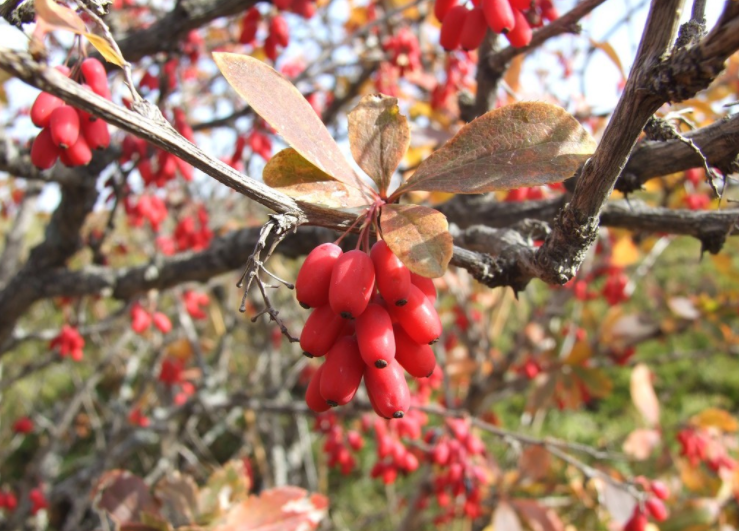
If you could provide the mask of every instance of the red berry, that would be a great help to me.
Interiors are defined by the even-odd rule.
[[[321,413],[327,411],[330,407],[326,400],[321,396],[320,391],[321,379],[325,364],[319,367],[312,377],[308,386],[305,397],[306,403],[311,410],[317,413]]]
[[[297,299],[304,308],[316,308],[327,304],[329,300],[329,288],[334,267],[342,253],[341,248],[332,243],[325,243],[312,250],[306,258],[298,274],[295,286]]]
[[[532,28],[523,14],[519,11],[515,9],[515,26],[511,31],[506,34],[506,37],[514,48],[520,48],[526,46],[530,43],[532,36]]]
[[[356,333],[361,357],[367,365],[383,368],[395,357],[396,346],[393,331],[392,321],[386,309],[379,305],[371,303],[356,321]]]
[[[668,511],[663,501],[657,497],[653,497],[648,499],[645,503],[645,507],[650,515],[654,520],[658,522],[662,522],[666,520],[668,516]]]
[[[242,28],[239,40],[240,44],[251,44],[255,39],[259,23],[261,19],[261,14],[256,7],[252,7],[243,18],[242,23]]]
[[[326,355],[326,361],[323,366],[323,373],[320,384],[320,393],[330,406],[344,405],[353,398],[361,382],[366,367],[360,355],[356,338],[351,336],[340,337]]]
[[[400,325],[396,324],[393,328],[394,332],[396,348],[395,358],[408,373],[417,378],[422,378],[430,376],[433,372],[436,365],[436,358],[430,346],[426,344],[420,344],[412,340],[410,337]]]
[[[22,417],[16,420],[13,425],[13,432],[21,434],[27,434],[33,431],[34,427],[34,423],[28,416]]]
[[[415,273],[411,273],[411,283],[420,289],[426,297],[430,300],[432,304],[435,304],[437,297],[436,289],[432,279],[425,277],[419,275]]]
[[[31,160],[34,166],[42,170],[49,169],[54,165],[60,154],[61,150],[52,140],[50,129],[47,127],[40,132],[35,139],[31,148]]]
[[[32,106],[30,112],[30,116],[33,123],[38,127],[43,128],[48,126],[51,114],[55,109],[64,105],[64,102],[59,98],[51,94],[42,91],[37,97]]]
[[[463,27],[460,43],[462,50],[475,50],[480,46],[487,32],[488,28],[487,23],[482,8],[476,7],[467,12]]]
[[[488,26],[496,33],[505,34],[513,30],[518,21],[514,14],[517,10],[512,9],[509,0],[482,0],[482,6]]]
[[[441,334],[442,330],[441,322],[437,313],[429,299],[425,297],[419,288],[412,285],[408,302],[405,306],[392,308],[390,310],[395,316],[399,323],[411,338],[416,342],[420,344],[429,344],[435,342]]]
[[[365,373],[365,386],[375,409],[385,418],[402,418],[410,406],[410,392],[401,366],[394,359],[389,362],[387,367],[380,369],[373,366],[367,366]]]
[[[111,98],[107,77],[107,73],[103,64],[98,59],[92,58],[86,58],[81,64],[81,70],[86,82],[86,84],[90,86],[93,92],[107,99]]]
[[[345,318],[357,318],[364,312],[374,291],[375,277],[374,266],[368,254],[358,250],[354,250],[343,254],[337,261],[333,269],[329,290],[329,299],[330,305],[334,312]]]
[[[287,47],[289,43],[289,28],[285,19],[280,15],[276,15],[270,20],[269,29],[269,33],[275,40],[277,44],[283,47]]]
[[[512,8],[522,11],[528,11],[532,6],[533,0],[508,0]]]
[[[558,19],[560,15],[558,11],[551,1],[552,0],[541,0],[540,5],[541,14],[544,19],[550,22]]]
[[[110,143],[110,135],[107,123],[100,119],[92,118],[94,119],[82,120],[80,125],[82,133],[90,149],[97,150],[106,149]]]
[[[406,303],[409,295],[411,280],[411,274],[408,269],[394,253],[390,250],[385,241],[380,240],[372,247],[370,255],[375,269],[377,287],[384,300],[391,304],[401,306]]]
[[[629,521],[624,525],[624,531],[645,531],[648,523],[648,520],[645,514],[641,512],[638,505],[636,506],[633,514]]]
[[[49,123],[52,139],[56,145],[63,148],[67,148],[73,146],[78,139],[80,126],[79,116],[76,109],[68,105],[64,105],[57,108],[51,113]]]
[[[457,49],[460,45],[462,29],[467,15],[467,7],[460,5],[455,5],[447,12],[441,25],[440,38],[440,43],[443,49],[447,51],[451,51]]]
[[[663,482],[659,480],[655,480],[651,482],[650,491],[658,498],[662,500],[667,500],[670,494],[667,485]]]
[[[5,494],[5,508],[10,512],[14,511],[17,507],[18,503],[17,498],[14,493],[10,492]]]
[[[152,316],[152,320],[154,325],[158,330],[164,334],[166,334],[170,332],[172,328],[172,324],[169,318],[163,313],[159,312],[155,312]]]
[[[292,1],[293,0],[274,0],[273,5],[278,9],[282,11],[287,10],[291,7]]]
[[[434,13],[436,17],[439,22],[443,22],[444,19],[447,13],[457,4],[457,0],[436,0],[434,6]]]
[[[265,55],[274,63],[277,59],[278,55],[277,46],[277,42],[274,37],[271,33],[264,41],[263,50]]]
[[[61,151],[60,156],[62,163],[69,167],[83,166],[89,164],[92,158],[92,153],[88,144],[83,135],[79,135],[75,143],[70,147]]]
[[[333,345],[342,330],[344,326],[345,322],[342,318],[334,313],[329,305],[325,305],[315,309],[308,318],[302,331],[300,338],[300,345],[305,354],[311,357],[320,357],[326,354]]]

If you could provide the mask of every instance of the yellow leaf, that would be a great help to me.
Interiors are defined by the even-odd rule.
[[[590,344],[585,341],[577,341],[565,359],[563,363],[569,365],[580,365],[592,356],[592,350]]]
[[[350,33],[358,29],[364,25],[368,22],[368,17],[367,8],[363,6],[352,7],[349,16],[345,24],[345,30]]]
[[[703,428],[713,427],[718,428],[725,432],[731,433],[736,432],[739,428],[739,423],[734,416],[724,410],[716,408],[709,408],[692,417],[690,423],[696,426]]]
[[[614,48],[607,42],[599,42],[592,39],[590,41],[593,47],[601,50],[608,56],[618,69],[621,74],[623,79],[627,79],[620,59]]]
[[[518,93],[520,89],[520,75],[525,55],[524,53],[516,56],[511,62],[504,77],[504,81],[508,84],[509,88],[515,93]]]
[[[720,254],[716,255],[712,255],[710,256],[717,270],[723,274],[728,275],[733,274],[733,269],[731,256],[724,254]]]
[[[637,262],[640,256],[640,252],[629,235],[621,238],[613,245],[611,264],[617,267],[626,267]]]
[[[88,40],[107,61],[123,68],[126,62],[122,56],[109,44],[107,40],[100,36],[90,33],[84,33],[84,37]]]
[[[416,118],[420,116],[430,116],[433,111],[429,103],[418,101],[413,104],[409,109],[409,116],[412,118]]]

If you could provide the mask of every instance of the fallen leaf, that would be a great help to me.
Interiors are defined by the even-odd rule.
[[[652,385],[652,374],[649,368],[644,364],[638,364],[632,369],[630,384],[630,389],[632,401],[641,414],[648,426],[653,427],[659,425],[660,411],[660,406],[659,401]]]
[[[268,65],[249,56],[223,52],[217,52],[212,54],[218,67],[228,82],[236,91],[284,140],[308,161],[322,171],[345,184],[371,193],[369,187],[361,181],[349,165],[343,154],[318,115],[297,89],[288,79]]]
[[[546,103],[529,102],[512,104],[489,112],[466,125],[448,142],[424,161],[408,181],[397,190],[394,196],[412,190],[441,191],[455,193],[480,193],[559,182],[572,176],[578,168],[595,150],[595,142],[580,124],[562,108]]]
[[[410,143],[410,129],[405,116],[401,115],[395,98],[379,94],[371,94],[363,97],[359,103],[348,115],[348,126],[349,140],[353,157],[357,163],[376,183],[381,195],[385,194],[395,171],[406,152]]]
[[[288,148],[279,152],[270,159],[265,166],[262,177],[265,184],[299,200],[332,208],[347,208],[365,205],[373,201],[361,190],[344,185],[312,164],[293,148]]]
[[[452,255],[453,249],[452,237],[448,231],[448,223],[446,217],[438,211],[430,208],[417,205],[405,204],[386,204],[381,208],[380,225],[383,238],[392,251],[411,271],[424,277],[435,278],[442,276],[446,270]]]

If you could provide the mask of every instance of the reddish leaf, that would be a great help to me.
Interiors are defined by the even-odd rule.
[[[231,509],[226,515],[223,521],[214,527],[212,531],[302,531],[316,528],[325,515],[328,504],[327,498],[319,494],[310,495],[303,489],[295,487],[282,487],[265,491],[259,496],[252,496]]]
[[[369,195],[358,189],[346,186],[312,164],[293,148],[288,148],[281,151],[271,158],[263,170],[263,181],[269,186],[297,199],[331,208],[352,207],[369,204],[372,200]]]
[[[395,194],[414,190],[441,191],[455,193],[479,193],[558,182],[570,177],[595,149],[595,142],[573,117],[559,107],[547,103],[529,102],[509,105],[489,112],[465,126],[448,142],[424,161],[409,180]]]
[[[38,17],[44,21],[48,28],[68,30],[78,34],[82,34],[86,33],[86,28],[84,23],[80,16],[75,12],[67,7],[59,5],[53,0],[36,0],[34,6]]]
[[[104,474],[98,482],[93,492],[96,499],[96,507],[109,513],[111,517],[119,523],[138,522],[142,511],[155,513],[159,510],[149,491],[148,487],[141,478],[125,470],[112,470]]]
[[[564,531],[565,527],[558,515],[552,509],[542,506],[536,500],[523,499],[519,500],[511,500],[511,505],[525,520],[529,528],[533,531]]]
[[[630,390],[633,403],[640,412],[647,424],[651,427],[659,425],[660,409],[660,405],[652,384],[652,373],[646,365],[642,364],[638,364],[634,368],[631,375]]]
[[[453,250],[452,238],[448,231],[448,224],[445,216],[439,212],[433,209],[416,205],[385,204],[381,210],[380,224],[383,238],[392,251],[412,272],[426,277],[433,278],[443,275],[451,258]]]
[[[289,80],[266,64],[250,56],[221,52],[213,53],[215,62],[229,83],[246,102],[282,136],[287,143],[294,148],[307,160],[322,171],[345,184],[361,189],[370,190],[352,170],[336,143],[315,111]]]
[[[353,157],[358,164],[376,183],[381,194],[386,192],[393,174],[407,150],[410,143],[410,130],[405,116],[401,115],[397,103],[397,99],[380,94],[366,95],[348,115],[349,140]]]

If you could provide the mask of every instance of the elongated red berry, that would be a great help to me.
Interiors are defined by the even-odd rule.
[[[440,43],[443,49],[447,51],[451,51],[457,49],[460,44],[462,30],[467,13],[467,7],[460,5],[455,5],[447,12],[442,23],[440,33]]]
[[[532,0],[509,0],[510,4],[513,9],[516,9],[521,11],[525,11],[529,10],[532,6]]]
[[[419,275],[411,272],[411,283],[420,289],[425,296],[430,300],[433,305],[436,302],[437,294],[435,286],[432,279],[425,277]]]
[[[526,46],[531,42],[532,36],[532,28],[524,15],[519,11],[515,9],[515,27],[510,32],[506,34],[506,37],[512,46],[516,48],[520,48]]]
[[[30,112],[30,116],[33,123],[38,127],[43,128],[48,126],[51,114],[55,109],[64,105],[63,100],[51,94],[42,91],[37,97],[32,106]]]
[[[333,270],[329,290],[329,302],[334,312],[345,318],[357,318],[364,312],[373,293],[375,282],[375,273],[373,264],[368,254],[358,250],[354,250],[343,254],[337,261]]]
[[[488,29],[487,23],[481,7],[475,7],[467,13],[464,23],[460,44],[462,49],[467,51],[477,49],[482,43]]]
[[[107,77],[107,73],[103,64],[98,59],[92,58],[86,58],[81,64],[81,70],[86,82],[95,93],[107,99],[111,98]]]
[[[106,149],[110,143],[110,135],[108,125],[104,120],[95,118],[94,119],[82,120],[80,125],[82,133],[90,149],[97,150]]]
[[[317,413],[321,413],[327,411],[330,407],[324,398],[320,395],[320,385],[325,364],[319,367],[312,377],[307,388],[305,397],[306,403],[311,410]]]
[[[365,373],[365,386],[375,408],[385,418],[402,418],[410,406],[410,392],[401,366],[393,358],[386,368],[379,369],[373,366],[367,366]]]
[[[668,511],[663,501],[656,497],[652,497],[647,499],[645,503],[645,507],[650,516],[657,522],[662,522],[666,520],[668,516]]]
[[[340,247],[332,243],[325,243],[312,250],[306,258],[298,274],[295,286],[297,299],[304,308],[315,308],[327,304],[329,300],[329,288],[334,267],[338,259],[343,253]]]
[[[390,311],[395,315],[399,323],[412,339],[416,342],[422,344],[429,344],[435,342],[441,334],[442,330],[441,322],[435,309],[429,299],[423,294],[419,288],[412,285],[408,302],[405,306],[392,308]]]
[[[56,145],[62,148],[67,148],[73,146],[79,136],[80,123],[78,114],[76,109],[68,105],[64,105],[55,109],[50,116],[49,127],[52,139]]]
[[[457,4],[457,0],[436,0],[434,6],[434,13],[436,17],[439,22],[443,22],[444,19],[447,13]]]
[[[306,322],[300,337],[300,345],[305,354],[311,357],[320,357],[325,355],[333,345],[342,330],[345,321],[339,316],[334,313],[329,305],[325,305],[313,310]]]
[[[59,156],[61,150],[53,141],[48,127],[43,129],[34,140],[31,150],[31,160],[34,166],[42,170],[51,168],[55,163]]]
[[[514,15],[514,11],[518,12],[512,8],[509,0],[482,0],[482,6],[488,26],[495,32],[505,34],[514,29],[517,19]]]
[[[326,360],[323,366],[324,370],[321,378],[320,393],[331,407],[347,404],[354,396],[361,382],[366,366],[360,355],[356,338],[351,336],[341,336],[326,355]]]
[[[285,19],[280,15],[276,15],[270,20],[269,29],[269,34],[273,36],[277,44],[283,47],[287,47],[289,43],[289,28]]]
[[[433,372],[436,365],[436,359],[432,349],[428,344],[420,344],[414,341],[399,324],[393,326],[396,348],[396,360],[408,373],[417,378],[429,377]]]
[[[395,356],[396,348],[391,318],[386,309],[377,304],[370,303],[362,314],[356,321],[356,332],[359,349],[362,358],[366,364],[379,368],[384,368]]]
[[[380,240],[372,246],[370,255],[375,269],[377,287],[384,300],[391,304],[401,306],[407,302],[411,283],[411,274],[408,269],[394,253],[390,250],[385,241]]]
[[[69,167],[83,166],[89,164],[92,158],[92,153],[83,135],[80,135],[75,143],[70,147],[61,151],[60,156],[62,163]]]

